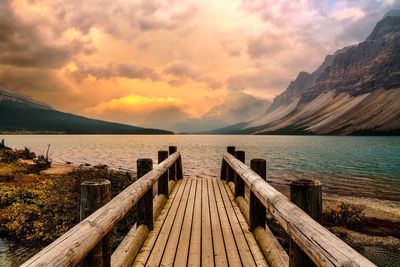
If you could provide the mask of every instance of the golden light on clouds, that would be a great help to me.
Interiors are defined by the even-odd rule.
[[[273,100],[296,76],[299,71],[313,71],[323,60],[324,56],[342,47],[362,40],[384,12],[399,5],[398,1],[326,1],[304,0],[300,1],[284,0],[203,0],[167,0],[159,1],[137,0],[69,0],[6,0],[0,2],[0,46],[3,52],[0,56],[0,86],[27,94],[62,110],[99,118],[116,120],[134,124],[140,123],[142,114],[172,105],[193,116],[198,117],[223,100],[229,90],[243,90],[248,93]]]

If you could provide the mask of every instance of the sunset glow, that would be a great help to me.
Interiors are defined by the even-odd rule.
[[[299,71],[312,71],[322,62],[325,55],[332,53],[337,49],[363,40],[376,22],[386,11],[400,5],[397,1],[258,1],[254,0],[232,1],[138,1],[118,0],[114,1],[98,0],[83,1],[39,0],[10,0],[0,2],[0,46],[3,52],[0,56],[0,83],[11,90],[28,95],[62,110],[87,116],[134,124],[142,123],[144,115],[159,108],[174,106],[195,117],[202,115],[215,105],[221,102],[229,90],[242,90],[255,96],[271,100],[286,88],[290,81],[294,79]]]

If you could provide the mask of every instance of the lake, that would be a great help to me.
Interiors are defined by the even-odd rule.
[[[400,201],[400,137],[370,137],[336,136],[284,136],[182,135],[146,135],[142,136],[136,135],[7,135],[0,138],[6,138],[6,145],[16,148],[22,148],[26,146],[38,154],[46,154],[47,144],[51,144],[49,156],[56,162],[71,162],[75,164],[89,163],[93,165],[98,164],[105,164],[112,168],[126,170],[136,170],[136,159],[146,157],[150,157],[156,160],[158,150],[168,149],[168,145],[176,145],[182,154],[184,174],[202,177],[210,176],[219,177],[222,155],[228,145],[234,145],[238,149],[246,151],[246,164],[252,158],[266,158],[269,178],[278,184],[298,178],[310,178],[322,180],[325,191],[350,195],[355,193],[360,195]]]

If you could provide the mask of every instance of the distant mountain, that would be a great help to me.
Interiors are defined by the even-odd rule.
[[[128,125],[97,120],[58,111],[46,104],[35,101],[29,97],[17,94],[5,89],[0,88],[0,132],[53,132],[71,134],[171,134],[171,132],[162,130],[142,128]]]
[[[360,134],[400,134],[400,11],[396,10],[387,13],[383,19],[379,22],[366,40],[356,45],[341,49],[331,56],[327,56],[322,65],[312,74],[301,72],[282,94],[275,98],[267,112],[262,114],[256,119],[216,130],[214,133],[279,134],[340,134],[345,135]]]
[[[268,100],[256,98],[241,91],[230,91],[226,96],[223,102],[213,107],[201,117],[195,118],[176,107],[162,108],[156,110],[148,116],[142,126],[151,127],[156,127],[171,130],[177,132],[193,133],[204,132],[217,128],[244,121],[247,121],[256,118],[260,113],[264,113],[268,108],[270,104]]]

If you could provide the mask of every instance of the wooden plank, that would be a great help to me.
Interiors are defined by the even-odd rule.
[[[202,258],[201,262],[202,266],[214,266],[214,258],[213,253],[214,255],[213,242],[211,224],[210,214],[209,201],[209,194],[207,188],[207,181],[204,179],[201,180],[202,188],[202,218],[201,216],[202,224],[202,239],[201,243],[202,249]]]
[[[166,218],[164,224],[161,229],[155,244],[152,250],[149,258],[145,266],[159,266],[162,258],[165,252],[170,252],[166,249],[168,238],[169,240],[174,225],[178,223],[180,228],[181,223],[174,221],[177,219],[179,220],[180,211],[186,206],[187,199],[192,181],[192,179],[183,179],[184,190],[179,201],[175,200],[172,204],[171,211]]]
[[[224,185],[221,180],[217,180],[213,183],[216,183],[219,191],[221,195],[227,214],[230,226],[233,233],[236,244],[238,248],[240,258],[241,258],[242,265],[247,266],[254,266],[255,262],[252,254],[239,222],[237,218],[231,202],[228,196]]]
[[[222,198],[217,182],[217,180],[212,180],[213,188],[216,199],[217,208],[219,213],[224,242],[225,242],[226,251],[229,264],[229,266],[242,266],[241,260],[239,255],[238,248],[235,241],[229,220]]]
[[[191,194],[195,192],[193,190],[196,186],[192,186],[197,182],[193,179],[189,179],[187,183],[186,188],[187,186],[189,191],[185,190],[185,195],[182,197],[180,205],[172,226],[171,231],[166,244],[163,256],[161,260],[161,266],[172,266],[174,263],[175,257],[177,253],[177,248],[179,244],[180,237],[183,233],[184,229],[190,235],[190,224],[188,230],[184,224],[185,216],[187,208],[190,202]],[[188,250],[188,246],[186,249]],[[193,206],[193,200],[192,203]]]
[[[175,184],[174,188],[170,193],[169,197],[163,209],[159,215],[154,225],[154,229],[149,233],[147,238],[142,246],[138,255],[135,259],[133,266],[144,266],[148,259],[156,241],[158,236],[167,216],[172,212],[172,204],[176,202],[175,200],[179,201],[184,189],[183,181],[179,181]]]
[[[30,259],[21,266],[74,266],[80,263],[83,259],[114,227],[125,215],[145,194],[156,183],[163,173],[169,169],[175,162],[181,153],[176,152],[148,173],[129,186],[109,202],[82,221]]]
[[[167,241],[172,243],[176,247],[177,245],[176,255],[173,262],[173,266],[187,266],[191,233],[193,220],[194,206],[194,201],[196,196],[198,184],[199,183],[198,179],[193,179],[192,183],[187,204],[185,213],[183,217],[183,222],[181,232],[176,244],[174,244],[172,237]],[[165,262],[163,257],[162,265],[168,265],[170,261],[165,260]]]
[[[223,181],[223,184],[226,189],[228,196],[241,227],[244,235],[248,244],[254,260],[257,266],[268,266],[268,265],[265,258],[262,253],[261,249],[257,243],[253,234],[249,231],[249,227],[245,217],[242,212],[235,200],[239,199],[243,199],[244,203],[245,201],[243,197],[238,197],[234,198],[233,192],[231,192],[229,186],[225,183]],[[248,203],[246,202],[246,203],[248,207]]]
[[[189,247],[188,266],[201,266],[201,238],[202,234],[201,223],[202,212],[201,208],[202,204],[202,191],[201,180],[198,180],[197,185],[195,200],[194,207],[194,211],[192,225],[190,243]]]
[[[228,165],[234,169],[261,202],[289,235],[318,266],[375,266],[375,265],[314,220],[308,215],[294,204],[289,201],[286,197],[262,179],[246,165],[241,162],[228,153],[224,153],[224,158]]]
[[[228,262],[227,258],[225,245],[222,233],[221,222],[220,222],[218,210],[212,182],[210,179],[207,179],[208,190],[209,194],[210,209],[211,215],[211,221],[213,241],[214,248],[215,266],[228,266]]]

